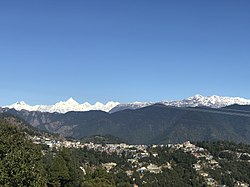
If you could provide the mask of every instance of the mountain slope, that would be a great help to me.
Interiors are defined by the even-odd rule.
[[[203,107],[189,108],[167,106],[160,104],[154,105],[135,110],[124,110],[112,114],[100,111],[76,112],[69,112],[64,114],[56,113],[46,113],[10,110],[7,112],[16,115],[24,119],[34,126],[53,132],[59,133],[62,135],[77,138],[94,135],[105,135],[109,134],[120,138],[130,143],[142,144],[161,143],[171,143],[182,142],[188,140],[196,141],[207,140],[226,140],[230,141],[250,143],[250,113],[244,110],[217,109]]]
[[[250,112],[250,105],[243,105],[235,104],[233,105],[232,105],[224,107],[224,109],[234,110],[239,111],[237,110],[248,112]]]
[[[0,113],[0,120],[6,122],[4,123],[10,124],[20,130],[24,132],[25,132],[30,135],[47,136],[54,136],[54,135],[45,130],[42,130],[33,126],[29,124],[20,117],[6,113]]]

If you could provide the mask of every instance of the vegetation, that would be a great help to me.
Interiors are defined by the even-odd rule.
[[[37,146],[36,146],[26,138],[24,133],[19,131],[16,127],[7,123],[6,121],[1,119],[0,122],[0,182],[0,186],[31,186],[38,187],[45,186],[46,180],[45,173],[41,162],[42,156],[41,152]]]
[[[67,148],[51,149],[46,146],[33,144],[28,138],[27,133],[22,128],[18,128],[16,124],[11,124],[9,119],[5,117],[0,118],[0,186],[6,187],[10,186],[53,187],[116,187],[130,187],[135,184],[146,187],[157,186],[189,187],[194,186],[198,187],[207,185],[205,181],[193,167],[194,164],[198,162],[197,158],[188,152],[184,152],[183,150],[165,146],[149,146],[146,148],[148,155],[145,157],[135,157],[143,153],[139,151],[133,154],[133,150],[126,152],[121,149],[119,153],[113,152],[97,151],[93,149],[81,148]],[[205,148],[210,153],[219,164],[219,167],[213,169],[204,167],[204,171],[221,185],[234,186],[237,181],[243,182],[250,185],[250,146],[245,144],[239,144],[227,142],[200,142],[195,145]],[[159,166],[161,172],[153,172],[141,169],[150,165]],[[113,167],[108,169],[103,165],[109,163],[116,163]],[[136,160],[135,164],[127,160]]]
[[[88,137],[92,135],[104,135],[109,134],[118,137],[127,142],[133,144],[156,144],[179,143],[183,142],[187,140],[194,141],[215,141],[224,140],[236,142],[250,143],[250,130],[249,126],[250,122],[250,114],[246,106],[237,106],[237,111],[233,106],[219,109],[205,108],[186,108],[170,107],[162,105],[154,105],[136,110],[126,110],[113,113],[107,113],[99,111],[77,112],[69,112],[65,114],[20,111],[10,110],[9,113],[19,116],[28,122],[37,126],[42,129],[46,129],[51,132],[62,134],[65,136],[71,136],[79,139],[83,137]],[[97,143],[100,140],[96,139]],[[61,129],[68,129],[66,131]]]
[[[222,141],[220,142],[203,142],[197,143],[197,145],[206,148],[214,157],[219,163],[221,167],[217,169],[213,170],[208,170],[209,174],[215,178],[220,184],[229,186],[233,186],[234,182],[239,181],[244,182],[250,184],[250,145],[240,143],[240,144],[229,142]]]
[[[110,135],[92,135],[92,136],[80,138],[82,139],[80,141],[83,143],[87,143],[91,142],[97,144],[108,144],[112,143],[114,144],[125,143],[125,141],[117,137]]]

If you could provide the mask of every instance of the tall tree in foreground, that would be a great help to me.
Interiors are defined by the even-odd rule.
[[[42,155],[40,149],[29,140],[26,137],[24,133],[19,131],[18,129],[2,119],[0,119],[0,186],[20,186],[41,187],[46,186],[46,176],[44,175],[43,168],[41,162]]]

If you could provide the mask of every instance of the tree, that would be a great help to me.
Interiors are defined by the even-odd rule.
[[[44,170],[43,169],[41,160],[42,156],[40,149],[34,144],[26,138],[25,133],[21,132],[15,127],[3,120],[0,120],[0,180],[0,186],[24,186],[39,187],[46,186],[46,178],[44,174]]]

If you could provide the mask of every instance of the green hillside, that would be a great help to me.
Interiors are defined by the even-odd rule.
[[[224,140],[236,142],[250,143],[250,115],[249,111],[245,110],[246,106],[243,106],[241,110],[239,105],[237,109],[225,108],[216,109],[208,108],[186,108],[170,107],[158,104],[135,110],[126,110],[117,112],[111,114],[99,111],[79,112],[69,112],[65,114],[21,111],[10,110],[8,113],[14,114],[28,122],[33,126],[66,136],[77,138],[80,138],[95,135],[105,135],[109,134],[120,138],[129,143],[138,144],[150,144],[155,143],[159,144],[164,143],[173,143],[182,142],[188,140],[196,141],[209,140]]]

